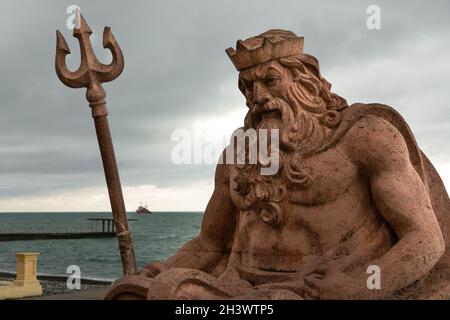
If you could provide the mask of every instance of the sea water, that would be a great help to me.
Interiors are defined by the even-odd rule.
[[[15,272],[16,266],[16,251],[39,252],[37,274],[64,275],[70,265],[80,266],[81,277],[86,278],[109,279],[117,279],[122,274],[120,255],[118,249],[117,238],[107,238],[60,240],[6,241],[0,241],[0,271]],[[135,213],[128,213],[128,218],[138,220],[129,222],[134,242],[135,251],[138,267],[142,267],[146,263],[153,261],[160,261],[170,256],[185,243],[196,236],[199,232],[203,212],[156,212],[148,215],[139,215]],[[88,232],[101,230],[101,223],[94,224],[87,218],[111,218],[111,213],[102,212],[94,213],[0,213],[0,233],[33,232],[45,233],[56,232]]]

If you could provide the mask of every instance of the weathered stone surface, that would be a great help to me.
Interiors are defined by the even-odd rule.
[[[249,110],[245,120],[245,129],[279,129],[279,150],[271,147],[271,151],[279,154],[280,168],[275,175],[260,175],[261,159],[255,164],[217,164],[214,192],[205,211],[200,234],[166,261],[147,265],[139,274],[127,276],[117,281],[107,295],[108,299],[381,299],[391,298],[435,299],[450,298],[449,231],[450,201],[442,182],[433,166],[419,148],[407,124],[393,108],[379,104],[355,104],[348,106],[345,100],[330,91],[331,86],[320,74],[318,60],[303,52],[303,39],[288,31],[270,30],[260,35],[237,43],[237,48],[226,50],[239,73],[239,88],[245,96]],[[368,289],[366,269],[371,265],[379,266],[381,273],[381,289]]]

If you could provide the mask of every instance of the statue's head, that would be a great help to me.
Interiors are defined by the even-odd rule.
[[[301,127],[316,127],[321,130],[334,127],[340,120],[339,111],[347,106],[346,100],[330,91],[331,85],[321,76],[317,59],[310,55],[303,53],[304,38],[296,36],[293,32],[282,30],[270,30],[261,34],[243,41],[238,39],[235,49],[229,47],[226,51],[239,73],[239,89],[244,94],[249,110],[245,120],[245,128],[279,127],[285,134],[281,136],[281,142],[293,148],[299,143],[298,139],[289,138],[289,133]],[[303,136],[303,140],[308,137]]]

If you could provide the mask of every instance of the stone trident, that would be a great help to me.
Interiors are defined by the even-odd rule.
[[[78,22],[73,31],[73,36],[79,40],[81,55],[81,61],[79,69],[73,72],[68,70],[65,59],[70,50],[62,34],[57,30],[55,66],[56,72],[60,80],[66,85],[73,88],[87,87],[86,95],[93,117],[107,184],[114,222],[116,229],[124,275],[136,273],[136,265],[132,238],[129,229],[119,175],[112,140],[107,117],[108,113],[105,100],[106,94],[101,83],[112,81],[120,75],[124,67],[124,60],[122,52],[109,27],[105,27],[103,35],[103,46],[111,51],[113,57],[112,62],[108,65],[103,64],[98,61],[93,51],[89,37],[92,32],[82,15],[78,13]]]

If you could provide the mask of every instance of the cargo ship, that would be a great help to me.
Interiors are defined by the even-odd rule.
[[[148,209],[148,205],[143,206],[142,204],[136,209],[136,213],[139,214],[151,214],[152,212]]]

